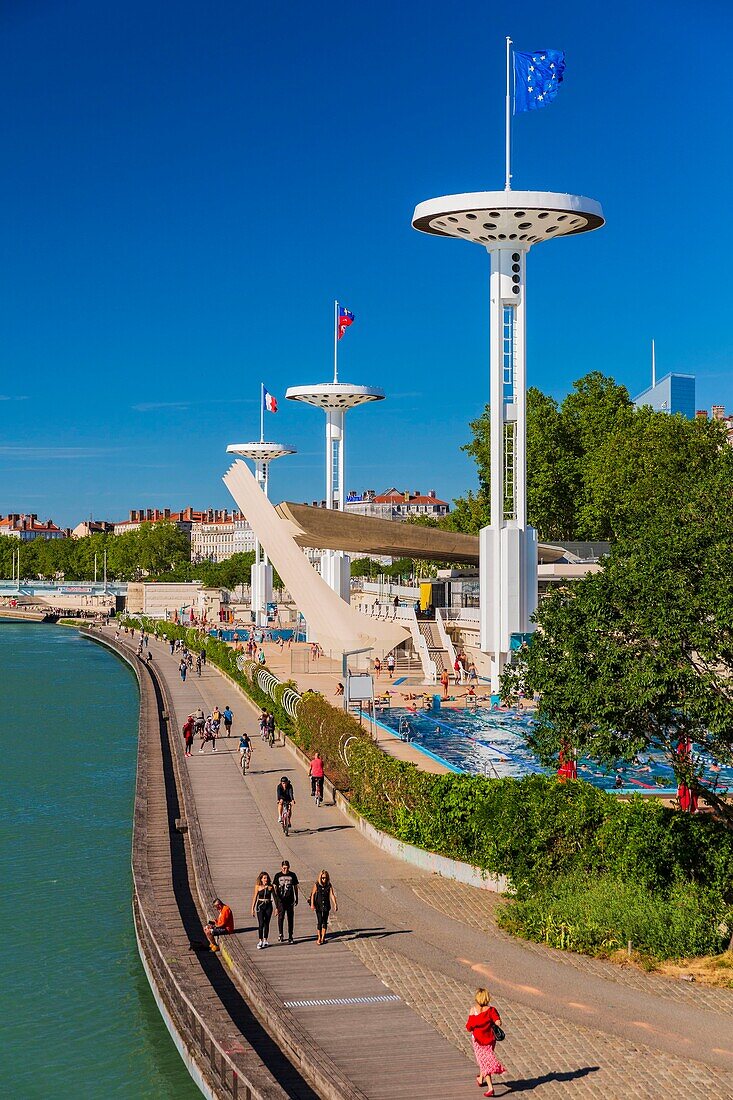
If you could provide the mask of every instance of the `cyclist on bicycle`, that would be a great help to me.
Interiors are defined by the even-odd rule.
[[[241,734],[239,742],[239,748],[240,758],[243,770],[249,769],[252,750],[252,745],[251,740],[246,731]]]
[[[276,793],[278,812],[278,823],[282,822],[283,811],[286,807],[290,815],[291,825],[292,823],[292,807],[295,801],[293,787],[291,782],[287,776],[283,776],[278,784]]]
[[[309,775],[311,779],[311,795],[315,798],[317,796],[319,803],[323,801],[324,773],[324,768],[323,761],[319,752],[316,752],[312,761],[310,762]]]

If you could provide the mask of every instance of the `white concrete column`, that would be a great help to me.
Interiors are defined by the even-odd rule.
[[[326,508],[340,507],[335,501],[334,456],[334,444],[337,450],[337,469],[342,475],[343,467],[343,438],[344,410],[326,409]]]

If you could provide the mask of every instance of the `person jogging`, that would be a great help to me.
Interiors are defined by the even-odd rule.
[[[277,914],[279,941],[284,943],[284,924],[287,917],[288,935],[288,943],[293,944],[294,914],[294,908],[298,903],[298,895],[299,881],[297,875],[291,871],[289,861],[283,860],[280,871],[275,874],[273,881]]]
[[[227,738],[231,736],[232,726],[234,715],[229,706],[226,705],[222,713],[222,718],[224,723],[225,731]]]
[[[316,752],[314,758],[310,761],[309,774],[311,781],[311,796],[315,798],[319,806],[323,802],[324,775],[324,768],[323,761],[319,752]]]

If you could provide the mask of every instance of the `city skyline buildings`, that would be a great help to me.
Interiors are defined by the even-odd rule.
[[[497,185],[502,173],[502,50],[505,31],[521,50],[547,42],[567,51],[566,82],[551,112],[515,121],[514,186],[572,186],[587,194],[602,193],[609,224],[566,308],[572,260],[558,252],[538,258],[529,332],[530,384],[561,398],[588,369],[611,374],[634,395],[645,386],[651,334],[666,371],[697,375],[697,403],[733,405],[725,315],[725,256],[731,229],[723,223],[706,260],[706,326],[701,333],[679,276],[677,213],[701,171],[712,203],[722,205],[729,159],[714,87],[723,78],[706,64],[711,35],[725,40],[731,13],[712,3],[695,16],[673,3],[661,19],[623,3],[601,18],[603,49],[576,4],[549,15],[535,2],[498,32],[491,49],[451,30],[439,44],[404,9],[408,38],[384,41],[385,5],[359,13],[360,33],[339,57],[322,29],[336,15],[349,18],[350,7],[295,14],[276,35],[265,16],[227,5],[226,32],[184,1],[173,25],[156,5],[107,14],[82,1],[70,13],[5,11],[2,81],[8,108],[0,118],[9,167],[0,183],[5,219],[3,352],[0,367],[0,480],[5,509],[22,507],[69,525],[79,514],[122,515],[131,499],[198,499],[226,507],[219,457],[230,438],[254,431],[258,406],[244,396],[259,376],[281,401],[277,432],[298,447],[298,459],[273,475],[273,498],[308,499],[321,496],[322,446],[317,420],[287,408],[283,393],[303,377],[323,377],[331,355],[327,303],[337,294],[359,317],[343,348],[342,377],[374,379],[391,397],[350,432],[348,484],[389,483],[396,440],[406,438],[404,480],[413,486],[439,481],[446,500],[477,486],[473,463],[459,449],[488,398],[484,368],[487,338],[479,264],[448,245],[441,264],[430,265],[404,221],[421,195]],[[685,44],[687,93],[683,103],[658,94],[665,60]],[[271,233],[287,203],[296,162],[298,199],[309,211],[274,242]],[[631,263],[645,308],[629,312],[623,291]],[[478,144],[472,114],[458,109],[477,100],[488,105]],[[486,11],[469,4],[466,15],[487,23]],[[334,69],[328,84],[316,75],[327,62]],[[626,33],[633,12],[635,41]]]

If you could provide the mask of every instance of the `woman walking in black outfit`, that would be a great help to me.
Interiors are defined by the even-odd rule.
[[[332,906],[335,912],[339,911],[335,893],[328,872],[324,869],[320,873],[313,887],[310,898],[310,906],[316,912],[318,934],[317,941],[319,945],[323,945],[325,941],[330,911]]]
[[[251,908],[252,916],[257,918],[258,924],[258,933],[259,937],[257,947],[259,949],[268,947],[269,927],[273,911],[274,889],[268,872],[262,871],[257,878],[253,892]]]

